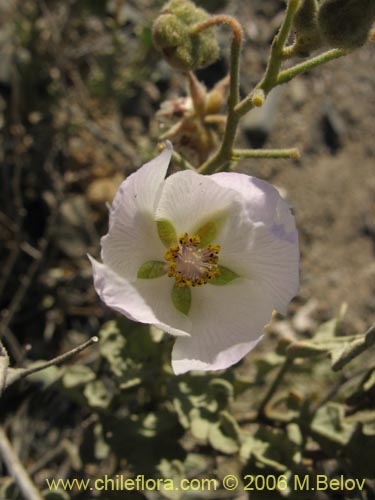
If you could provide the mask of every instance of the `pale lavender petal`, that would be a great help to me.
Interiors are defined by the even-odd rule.
[[[243,254],[242,263],[247,265],[248,275],[261,283],[267,291],[272,302],[273,308],[282,314],[286,314],[287,306],[292,298],[297,294],[299,287],[299,249],[298,244],[276,237],[273,232],[262,224],[257,223],[253,233],[253,237],[251,243]]]
[[[245,279],[237,279],[223,286],[207,285],[194,290],[191,310],[189,314],[193,325],[190,337],[176,339],[172,354],[172,365],[175,373],[180,374],[192,369],[203,370],[212,370],[225,369],[242,359],[258,342],[262,335],[264,325],[270,320],[272,313],[272,304],[265,289],[261,283]]]
[[[247,217],[254,222],[262,222],[274,232],[278,237],[294,243],[298,241],[298,237],[294,218],[290,211],[290,207],[286,201],[281,198],[277,190],[270,184],[265,181],[243,174],[222,172],[209,177],[222,186],[234,190],[241,195],[242,202],[247,214]]]
[[[220,235],[218,243],[222,246],[219,256],[219,263],[235,272],[241,276],[258,282],[267,288],[269,296],[274,308],[282,314],[286,314],[287,306],[292,298],[297,294],[299,287],[299,251],[298,242],[292,243],[287,240],[279,238],[270,228],[259,222],[255,223],[240,217],[230,216]]]
[[[177,173],[166,179],[156,213],[158,220],[166,219],[173,223],[178,235],[188,232],[190,234],[196,230],[204,223],[228,213],[236,203],[237,192],[221,186],[216,182],[207,176],[200,175],[192,171],[185,171]]]
[[[284,315],[288,304],[298,291],[299,285],[299,254],[298,237],[294,218],[290,211],[289,205],[282,199],[276,189],[269,184],[258,179],[241,174],[233,173],[223,173],[210,176],[224,186],[236,190],[242,201],[244,209],[241,218],[232,212],[220,235],[219,242],[222,249],[220,253],[220,263],[236,272],[242,276],[260,281],[267,290],[275,309]]]
[[[113,271],[107,266],[98,262],[89,256],[93,269],[95,289],[102,300],[107,306],[119,312],[134,321],[148,324],[152,324],[165,331],[174,335],[188,335],[191,328],[191,320],[175,309],[170,298],[171,288],[173,284],[172,280],[166,276],[154,279],[142,280],[132,283],[121,277]]]
[[[136,279],[138,269],[147,260],[160,260],[164,254],[165,250],[158,236],[154,217],[157,204],[159,200],[172,152],[172,145],[168,143],[161,154],[128,177],[121,185],[113,202],[110,214],[109,232],[101,240],[103,262],[125,279],[132,281]]]

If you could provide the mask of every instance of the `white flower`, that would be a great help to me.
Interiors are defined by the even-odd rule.
[[[176,173],[165,179],[172,152],[172,145],[168,142],[164,151],[125,180],[116,195],[111,209],[108,234],[101,239],[103,264],[92,259],[95,287],[103,302],[136,322],[152,324],[176,337],[172,355],[173,370],[177,375],[193,369],[204,370],[223,369],[237,362],[251,350],[261,338],[263,327],[270,320],[273,309],[285,314],[289,302],[297,292],[299,284],[298,271],[299,259],[298,240],[295,222],[288,205],[271,185],[261,180],[239,173],[219,173],[207,177],[190,170]]]

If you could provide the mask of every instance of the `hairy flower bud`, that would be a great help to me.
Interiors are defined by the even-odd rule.
[[[196,34],[191,31],[193,26],[202,22],[209,18],[209,14],[201,8],[197,8],[193,3],[187,0],[172,0],[164,6],[161,14],[154,23],[153,28],[153,38],[155,46],[162,52],[165,58],[171,66],[186,71],[199,69],[209,65],[216,61],[219,56],[219,49],[215,34],[214,28],[205,29]]]
[[[318,6],[317,0],[303,0],[295,15],[293,23],[296,37],[296,41],[295,54],[305,58],[313,51],[317,49],[321,46],[321,38],[319,30],[317,18]]]
[[[324,41],[332,47],[352,50],[361,46],[367,41],[369,32],[375,19],[375,0],[322,0],[318,14],[318,21],[321,34]]]

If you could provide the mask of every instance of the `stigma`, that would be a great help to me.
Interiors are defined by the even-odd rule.
[[[204,247],[200,247],[200,239],[199,235],[190,236],[186,233],[179,238],[178,245],[171,246],[167,251],[164,256],[169,264],[168,277],[174,277],[178,286],[182,287],[187,286],[197,286],[205,284],[220,274],[218,263],[218,256],[221,246],[209,244]]]

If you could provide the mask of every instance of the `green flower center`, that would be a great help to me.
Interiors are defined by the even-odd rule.
[[[220,250],[220,246],[211,244],[201,247],[201,237],[197,235],[190,236],[186,233],[178,239],[178,244],[169,247],[164,257],[169,264],[168,273],[168,277],[174,277],[178,286],[181,287],[202,285],[219,276],[220,272],[218,264],[218,255]]]

